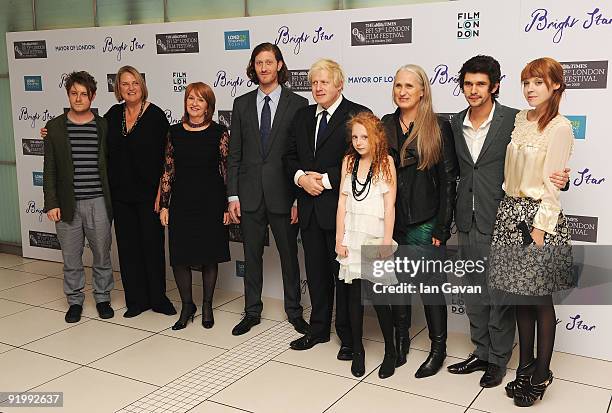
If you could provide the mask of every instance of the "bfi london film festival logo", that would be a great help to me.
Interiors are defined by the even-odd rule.
[[[608,61],[576,61],[574,62],[560,62],[564,71],[564,79],[568,89],[603,89],[607,88],[608,68]]]
[[[47,58],[46,40],[34,40],[32,41],[18,41],[14,42],[13,46],[15,59],[45,58]]]
[[[199,53],[199,43],[198,32],[187,32],[183,33],[178,33],[156,34],[156,40],[157,54],[173,54],[177,53],[181,54],[186,53]]]
[[[40,139],[30,139],[22,138],[22,149],[23,155],[40,156],[44,156],[44,140]]]
[[[59,241],[56,234],[52,233],[45,232],[39,231],[29,231],[29,245],[34,247],[59,250],[61,249]]]
[[[114,92],[114,85],[116,77],[116,73],[110,73],[112,74],[107,74],[107,80],[108,92]],[[141,73],[141,75],[146,82],[146,77],[145,73]]]
[[[472,38],[479,37],[480,25],[480,12],[476,11],[474,12],[461,12],[457,13],[457,39],[468,39]]]
[[[228,130],[229,132],[231,129],[232,110],[218,110],[218,123],[223,126],[225,126]]]
[[[578,140],[582,140],[586,139],[586,131],[587,117],[583,115],[564,115],[570,122],[572,126],[574,138]]]
[[[292,91],[297,92],[311,92],[311,87],[310,83],[308,79],[308,70],[304,69],[300,69],[298,70],[289,70],[289,79],[287,85]]]
[[[235,50],[250,49],[250,34],[248,30],[244,30],[240,31],[224,31],[224,40],[225,50]]]
[[[362,46],[412,43],[412,18],[404,18],[406,19],[383,20],[359,22],[351,22],[351,46]]]
[[[40,76],[24,76],[24,85],[25,91],[41,91],[43,90],[42,81],[42,77]]]
[[[575,215],[566,215],[567,222],[572,241],[580,241],[596,243],[597,242],[598,222],[598,217],[583,216]]]

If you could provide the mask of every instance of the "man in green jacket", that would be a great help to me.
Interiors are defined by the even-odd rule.
[[[65,319],[68,323],[78,322],[81,317],[84,296],[85,276],[82,259],[85,235],[93,255],[93,292],[99,317],[107,320],[115,315],[110,303],[110,292],[114,286],[110,254],[111,238],[111,219],[112,215],[107,174],[107,125],[105,120],[91,111],[91,104],[95,97],[97,86],[95,79],[86,71],[69,73],[65,83],[71,110],[47,122],[47,134],[44,147],[44,211],[55,224],[64,262],[64,288],[69,306]]]

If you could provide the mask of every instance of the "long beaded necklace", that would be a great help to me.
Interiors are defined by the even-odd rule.
[[[355,160],[352,171],[351,181],[352,187],[352,192],[353,196],[356,201],[361,201],[365,199],[369,193],[371,187],[372,171],[372,166],[371,164],[368,173],[364,182],[359,181],[357,174],[359,163],[360,158],[358,156]],[[357,188],[359,184],[360,188]]]
[[[127,131],[126,118],[126,113],[127,107],[124,107],[122,121],[122,134],[124,137],[128,135],[134,128],[137,124],[141,117],[144,111],[145,103],[146,102],[142,101],[140,111],[134,123],[131,128]]]

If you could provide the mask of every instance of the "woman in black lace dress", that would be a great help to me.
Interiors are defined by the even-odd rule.
[[[213,326],[212,300],[218,272],[218,263],[230,261],[228,230],[226,226],[230,222],[227,211],[226,178],[226,164],[229,136],[226,128],[211,120],[215,105],[215,97],[211,87],[201,82],[195,82],[186,87],[184,102],[184,115],[181,123],[173,125],[169,129],[164,172],[161,184],[160,221],[169,228],[170,261],[181,298],[182,306],[180,318],[171,329],[176,330],[185,328],[189,318],[193,319],[196,309],[192,296],[192,266],[202,267],[203,285],[202,324],[206,329]]]

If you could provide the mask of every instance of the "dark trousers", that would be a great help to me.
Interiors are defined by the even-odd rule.
[[[480,359],[500,366],[505,367],[510,359],[514,342],[516,325],[515,320],[515,306],[503,305],[489,305],[490,298],[486,289],[487,283],[484,275],[481,279],[475,279],[470,282],[474,285],[481,285],[485,287],[481,296],[477,297],[470,295],[466,296],[466,313],[470,322],[470,328],[471,340],[475,346],[474,354]],[[474,218],[469,232],[458,232],[459,246],[469,251],[469,255],[480,253],[482,255],[488,254],[488,250],[491,244],[491,235],[481,233],[477,228]]]
[[[243,235],[243,244],[245,263],[244,287],[245,291],[245,313],[252,316],[260,317],[263,307],[261,297],[263,285],[263,260],[265,236],[268,225],[270,225],[280,258],[284,292],[284,308],[289,319],[302,317],[303,309],[301,305],[300,273],[297,255],[297,225],[290,225],[290,214],[275,214],[267,210],[264,200],[255,212],[247,212],[243,211],[241,217],[241,227]]]
[[[160,222],[159,217],[153,210],[152,202],[140,203],[128,203],[114,200],[113,205],[115,232],[117,242],[120,267],[126,302],[128,309],[138,309],[142,311],[152,308],[156,309],[165,307],[171,304],[166,296],[165,269],[164,229]]]
[[[314,212],[309,221],[308,227],[301,229],[304,252],[307,281],[312,307],[310,322],[310,332],[312,336],[326,338],[330,335],[332,313],[334,301],[334,288],[335,286],[336,309],[335,327],[342,344],[351,347],[353,343],[349,317],[349,285],[338,279],[339,264],[336,260],[335,245],[335,230],[325,230],[320,227]]]

